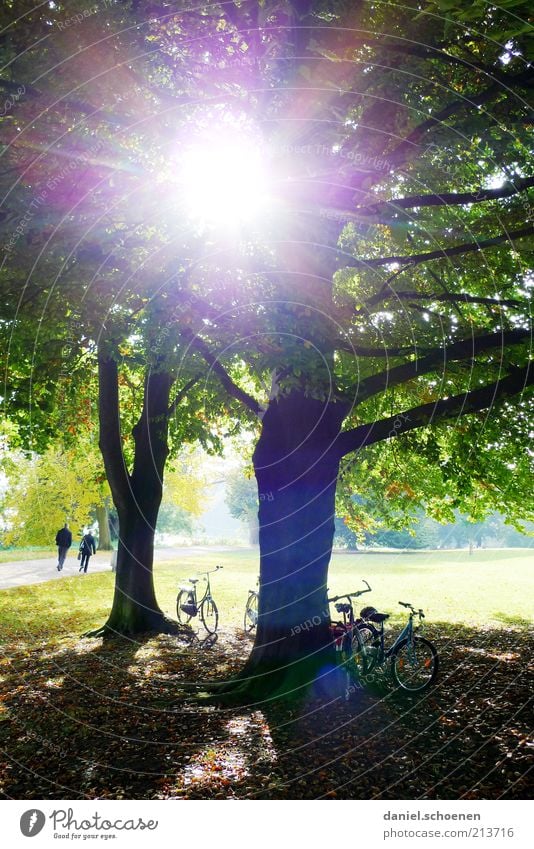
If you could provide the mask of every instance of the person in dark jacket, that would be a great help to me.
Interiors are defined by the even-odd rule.
[[[96,547],[95,540],[90,531],[84,535],[80,544],[81,565],[79,571],[87,572],[90,557],[92,554],[96,554]]]
[[[61,571],[63,567],[68,551],[72,544],[72,534],[67,523],[65,523],[64,527],[57,532],[55,542],[58,549],[58,559],[57,570]]]

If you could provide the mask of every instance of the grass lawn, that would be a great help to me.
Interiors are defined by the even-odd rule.
[[[368,581],[374,591],[361,598],[362,606],[369,603],[400,618],[405,615],[398,604],[399,599],[424,608],[429,621],[457,622],[485,626],[489,624],[527,623],[533,614],[534,582],[534,551],[509,550],[477,551],[470,555],[467,550],[440,552],[382,553],[342,553],[333,555],[329,578],[329,593],[334,595],[363,588],[362,577]],[[253,551],[219,553],[183,558],[179,563],[158,565],[155,573],[158,598],[167,613],[175,617],[176,586],[203,569],[211,569],[219,562],[225,569],[212,577],[212,593],[218,605],[222,625],[241,626],[248,588],[254,588],[258,570],[258,553]]]
[[[508,549],[475,552],[471,555],[466,551],[391,553],[340,553],[334,555],[330,569],[329,592],[333,594],[360,589],[364,577],[374,590],[361,599],[362,606],[369,603],[392,614],[399,623],[406,616],[397,601],[408,601],[425,610],[429,624],[439,622],[464,623],[475,626],[526,625],[532,621],[534,590],[534,555],[532,551]],[[110,573],[65,576],[64,580],[0,591],[0,622],[5,630],[19,636],[37,634],[52,636],[86,630],[105,621],[113,595],[114,574]],[[220,564],[224,569],[212,577],[212,594],[218,604],[221,628],[241,628],[248,590],[256,586],[258,567],[258,551],[245,549],[231,552],[196,553],[180,558],[178,562],[166,561],[155,564],[156,593],[162,607],[169,616],[176,618],[176,596],[179,585],[186,583],[188,578]]]
[[[243,665],[252,643],[239,629],[248,588],[255,586],[258,553],[247,550],[190,556],[156,565],[157,594],[163,608],[173,615],[177,586],[190,575],[219,563],[225,568],[214,576],[212,589],[220,611],[222,631],[218,644],[208,650],[175,636],[109,642],[80,638],[80,633],[105,621],[113,590],[113,573],[64,576],[63,580],[0,591],[2,651],[0,658],[0,749],[8,753],[0,764],[0,792],[11,798],[420,798],[521,798],[528,795],[529,678],[527,668],[532,659],[527,623],[532,611],[532,553],[518,550],[395,554],[368,553],[336,554],[331,569],[330,592],[356,589],[364,576],[374,589],[365,599],[380,608],[396,613],[398,599],[422,606],[428,613],[428,633],[440,650],[441,673],[436,687],[422,698],[400,698],[386,683],[372,691],[359,691],[349,703],[342,696],[311,691],[300,703],[284,704],[265,702],[248,707],[217,707],[192,700],[182,682],[226,678]]]
[[[33,550],[27,549],[10,549],[0,551],[0,564],[8,562],[19,561],[29,561],[54,557],[57,553],[57,548],[51,549],[37,549]]]

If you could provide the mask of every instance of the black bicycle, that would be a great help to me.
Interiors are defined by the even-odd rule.
[[[438,653],[434,644],[418,633],[423,629],[424,610],[414,608],[410,603],[398,602],[402,606],[409,609],[409,618],[407,623],[390,647],[386,649],[384,642],[384,624],[389,618],[389,614],[380,613],[373,607],[364,608],[360,613],[361,618],[371,626],[379,625],[378,637],[365,647],[365,676],[373,676],[375,672],[380,673],[388,669],[395,684],[401,689],[409,693],[421,692],[429,688],[436,680],[439,667]],[[414,626],[414,620],[417,616],[418,622]]]
[[[215,569],[201,574],[207,585],[204,594],[200,600],[197,599],[197,589],[196,584],[202,579],[198,578],[189,578],[189,585],[180,587],[176,603],[177,617],[180,624],[188,624],[193,617],[199,616],[209,635],[216,633],[218,625],[218,610],[215,602],[211,594],[210,575],[224,567],[217,565]]]
[[[246,633],[251,633],[257,626],[258,618],[259,595],[258,590],[250,589],[246,605],[244,617],[244,629]],[[259,577],[256,583],[259,584]]]
[[[362,579],[366,589],[326,599],[329,604],[334,604],[336,612],[342,614],[343,621],[331,622],[330,628],[336,652],[339,657],[340,664],[344,666],[349,678],[353,677],[360,678],[367,673],[370,668],[371,664],[367,662],[368,648],[371,648],[379,637],[380,633],[373,625],[364,619],[355,617],[352,599],[353,599],[373,590],[366,580]],[[339,601],[346,598],[348,601]]]

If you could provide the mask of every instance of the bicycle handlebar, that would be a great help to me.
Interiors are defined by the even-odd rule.
[[[406,603],[401,601],[397,602],[402,606],[406,608],[409,608],[413,614],[418,614],[421,618],[425,618],[424,613],[422,609],[417,610],[411,603]]]
[[[214,573],[219,570],[225,568],[221,565],[217,565],[214,570],[209,570],[203,573],[199,573],[199,574],[204,575],[206,575]]]
[[[348,598],[357,597],[370,591],[372,591],[372,589],[366,580],[362,579],[363,583],[366,585],[367,589],[362,590],[351,593],[345,593],[341,595],[331,598],[327,598],[327,603],[333,603],[337,601],[342,598]]]

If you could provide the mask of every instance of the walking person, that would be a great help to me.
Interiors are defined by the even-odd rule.
[[[79,570],[81,572],[87,573],[88,566],[90,557],[92,554],[96,554],[96,545],[95,540],[90,531],[83,535],[79,550],[81,557],[81,564]]]
[[[58,558],[57,571],[62,571],[63,567],[68,551],[72,544],[72,534],[67,523],[65,523],[64,527],[59,530],[56,535],[55,543],[58,548]]]

